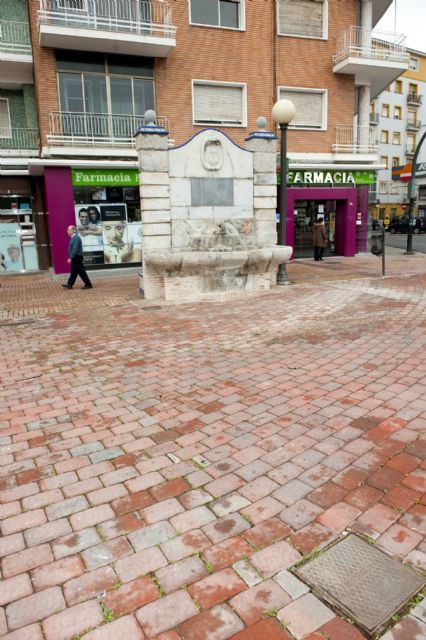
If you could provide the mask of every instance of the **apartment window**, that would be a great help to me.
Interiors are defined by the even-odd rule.
[[[11,122],[10,118],[9,105],[9,101],[6,99],[0,99],[0,138],[11,138],[12,136]]]
[[[389,132],[386,130],[382,130],[381,133],[381,143],[386,144],[390,143],[389,142]]]
[[[193,124],[210,124],[225,126],[246,126],[246,84],[212,82],[195,80],[193,83]]]
[[[416,136],[412,134],[408,134],[407,137],[407,152],[412,153],[414,153],[416,146]]]
[[[417,72],[419,69],[419,59],[415,57],[411,56],[409,59],[409,70]]]
[[[323,130],[327,129],[327,91],[323,89],[294,88],[282,87],[279,90],[279,99],[290,99],[296,107],[296,114],[290,126],[294,128],[306,129]]]
[[[400,132],[394,131],[393,134],[392,144],[396,145],[400,145],[401,143],[401,134]]]
[[[62,122],[66,129],[73,133],[83,133],[100,136],[113,133],[118,136],[134,135],[135,117],[142,117],[146,110],[155,108],[154,93],[153,66],[152,59],[146,58],[91,53],[90,58],[76,52],[58,51],[56,61]]]
[[[387,194],[388,192],[388,183],[384,181],[380,181],[379,186],[379,193],[382,194]]]
[[[395,106],[394,109],[394,118],[397,119],[402,119],[402,107],[398,106]]]
[[[195,24],[225,28],[240,29],[244,29],[244,4],[243,0],[190,0],[190,20],[191,24]]]
[[[409,83],[409,90],[408,88],[409,93],[413,94],[417,96],[418,94],[418,85],[413,83]]]
[[[403,90],[403,84],[402,80],[398,80],[396,81],[395,82],[395,93],[402,94]]]
[[[407,123],[411,124],[416,125],[417,119],[417,112],[413,110],[408,110],[407,115]]]
[[[390,108],[389,104],[383,104],[381,109],[381,113],[382,117],[390,117]]]
[[[392,160],[392,167],[395,167],[400,166],[400,158],[398,157],[393,157]]]
[[[381,156],[380,161],[381,164],[385,165],[385,168],[388,169],[389,167],[388,157],[386,156]]]
[[[327,0],[296,0],[278,0],[278,34],[290,36],[314,38],[326,39],[328,36],[327,30],[328,14],[328,5]]]

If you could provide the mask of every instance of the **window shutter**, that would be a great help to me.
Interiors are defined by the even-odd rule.
[[[279,14],[278,18],[279,22],[278,26],[279,34],[310,37],[322,38],[324,29],[323,21],[324,11],[324,0],[279,0]]]
[[[9,110],[8,101],[4,99],[0,99],[0,138],[11,138],[12,136],[10,117]]]
[[[243,87],[234,86],[199,84],[194,84],[194,122],[199,123],[238,124],[243,124]]]
[[[295,117],[291,123],[291,126],[298,127],[306,127],[316,129],[322,128],[323,124],[323,93],[304,91],[291,91],[283,89],[280,92],[280,99],[287,99],[292,101],[296,109]]]

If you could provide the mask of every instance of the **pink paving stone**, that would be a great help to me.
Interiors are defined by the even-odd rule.
[[[290,597],[274,580],[265,580],[259,584],[233,597],[230,601],[231,606],[245,623],[247,625],[253,624],[264,617],[266,611],[274,609],[279,609],[292,601]]]
[[[200,506],[170,518],[170,522],[177,531],[184,532],[199,528],[216,520],[216,517],[208,507]]]
[[[2,636],[2,640],[43,640],[43,637],[40,625],[36,624],[32,624]]]
[[[180,588],[198,580],[206,576],[207,572],[203,561],[197,557],[191,557],[179,561],[173,564],[164,567],[155,572],[156,579],[166,593],[170,593]]]
[[[143,640],[145,637],[139,625],[134,616],[129,615],[109,623],[91,632],[84,636],[84,640],[116,640],[120,638],[123,640]]]
[[[301,557],[299,553],[286,541],[281,541],[253,554],[250,561],[260,574],[267,578],[271,577],[282,570],[286,569],[298,561]]]
[[[3,578],[11,577],[42,565],[47,564],[53,561],[53,556],[48,544],[23,550],[5,557],[2,561],[2,566]]]
[[[125,482],[126,488],[132,493],[137,492],[151,488],[164,482],[164,477],[158,472],[146,473],[148,474],[140,475],[136,474],[136,477],[133,477]],[[116,479],[116,482],[107,484],[114,484],[120,480]],[[116,474],[120,473],[118,470]]]
[[[173,628],[188,619],[198,614],[198,610],[195,604],[187,592],[183,590],[179,590],[143,607],[136,612],[136,617],[143,630],[147,637],[151,637]]]
[[[21,507],[19,501],[14,501],[0,505],[0,520],[11,517],[17,515],[21,513]]]
[[[288,625],[288,628],[292,635],[298,640],[319,629],[334,618],[335,614],[329,609],[319,600],[311,594],[307,594],[281,609],[278,613],[278,619],[284,624]]]
[[[47,519],[44,510],[40,509],[26,512],[3,520],[1,524],[1,531],[3,536],[9,535],[45,523]]]
[[[331,507],[318,517],[317,521],[327,527],[335,531],[341,531],[358,517],[362,512],[358,509],[344,503],[340,502]]]
[[[264,450],[258,447],[253,445],[246,448],[232,455],[232,458],[241,464],[246,465],[261,457],[265,454]]]
[[[66,602],[68,606],[76,604],[95,597],[113,587],[117,578],[115,573],[110,566],[106,566],[98,569],[68,581],[63,586],[63,591]]]
[[[31,573],[31,578],[36,592],[51,586],[59,585],[67,581],[77,577],[84,573],[84,566],[79,556],[74,556],[72,557],[64,558],[35,569]]]
[[[249,524],[240,514],[231,514],[219,519],[215,522],[209,524],[204,527],[203,528],[204,533],[208,536],[213,543],[217,543],[239,534],[250,528]]]
[[[194,530],[185,533],[182,535],[161,544],[160,546],[162,551],[169,561],[175,562],[189,556],[210,546],[211,542],[203,532],[199,530]]]
[[[66,608],[66,606],[60,587],[52,587],[41,592],[35,593],[20,600],[14,602],[6,607],[6,615],[9,629],[12,630],[31,624]]]
[[[245,481],[243,479],[232,473],[230,473],[204,485],[204,490],[216,498],[222,497],[224,495],[245,485]],[[210,467],[207,468],[210,470]]]
[[[60,613],[51,616],[43,621],[43,628],[46,640],[71,640],[83,632],[101,624],[103,620],[102,611],[98,602],[94,601],[89,601],[71,607]]]
[[[22,505],[24,510],[28,510],[42,508],[60,501],[63,500],[63,495],[60,489],[54,489],[56,490],[42,492],[38,494],[22,499]]]
[[[71,533],[72,531],[71,527],[67,519],[63,518],[52,522],[48,522],[39,526],[28,529],[24,532],[24,537],[28,547],[41,544],[52,541],[60,537]]]
[[[98,544],[100,540],[95,528],[90,528],[79,532],[75,532],[69,535],[56,540],[52,544],[52,548],[56,559],[72,555],[90,547]]]
[[[185,494],[180,496],[179,495],[179,500],[185,509],[189,510],[207,503],[213,500],[213,496],[208,493],[202,489],[195,489]]]
[[[382,640],[423,640],[426,636],[426,624],[412,616],[408,616],[400,621],[389,631],[382,637]]]
[[[181,637],[185,640],[224,640],[232,637],[245,626],[229,606],[222,604],[200,614],[186,621],[178,627]]]
[[[0,581],[0,606],[4,606],[4,605],[29,595],[33,592],[31,581],[28,574],[24,573],[19,575]]]
[[[18,533],[8,536],[0,537],[0,558],[13,553],[23,550],[25,546],[25,542],[22,533]]]
[[[104,565],[112,563],[133,553],[133,549],[125,536],[114,539],[103,544],[97,545],[84,550],[81,554],[85,565],[88,570],[92,570]]]
[[[247,516],[254,525],[258,524],[263,521],[270,519],[281,511],[282,512],[283,504],[271,496],[268,496],[240,510],[242,515]]]
[[[131,613],[152,601],[157,600],[159,596],[159,592],[157,587],[149,576],[145,576],[125,584],[117,589],[111,590],[106,594],[103,600],[105,605],[115,616],[119,616]]]
[[[86,494],[90,491],[102,488],[103,486],[100,480],[95,477],[64,486],[62,490],[65,497],[68,498],[80,495]]]
[[[400,513],[396,512],[382,504],[377,504],[369,509],[358,518],[358,522],[380,533],[382,533],[397,521],[400,517]]]
[[[206,548],[203,552],[203,558],[213,566],[216,571],[229,566],[251,554],[252,550],[249,544],[240,537],[236,536],[227,539],[215,545]]]
[[[184,509],[180,503],[176,498],[171,498],[144,508],[141,512],[142,517],[147,524],[158,522],[162,520],[167,520],[184,511]],[[193,527],[197,529],[197,526]]]
[[[266,476],[261,476],[252,481],[248,483],[244,486],[239,489],[239,493],[252,502],[255,502],[269,495],[273,491],[279,487],[278,483],[277,483]]]
[[[272,518],[262,522],[242,534],[242,537],[250,543],[253,547],[262,548],[268,546],[273,543],[287,537],[291,534],[291,529],[277,518]]]
[[[317,522],[313,522],[308,525],[291,536],[291,543],[302,553],[310,553],[315,549],[320,549],[324,547],[336,537],[336,533],[330,529]]]
[[[423,539],[422,535],[398,524],[392,526],[383,534],[378,538],[377,543],[389,552],[399,556],[404,557],[410,553]]]
[[[70,517],[70,521],[73,529],[76,531],[93,526],[110,519],[114,518],[115,514],[109,505],[100,505],[72,515]]]
[[[150,547],[152,548],[145,549],[132,555],[122,559],[115,563],[115,570],[122,582],[128,582],[142,575],[156,571],[160,568],[168,565],[167,560],[161,551],[161,550],[156,547]]]
[[[112,485],[112,486],[92,491],[86,495],[91,505],[96,506],[100,504],[107,503],[121,498],[128,495],[128,492],[124,485],[120,484]]]
[[[204,609],[208,609],[218,604],[227,600],[246,589],[246,585],[242,579],[230,568],[217,572],[195,583],[188,586],[188,592],[200,605]]]

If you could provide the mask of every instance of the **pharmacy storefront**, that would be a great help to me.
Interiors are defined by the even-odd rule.
[[[82,240],[85,264],[87,269],[123,268],[140,265],[142,260],[141,217],[139,193],[139,178],[137,169],[103,169],[99,168],[87,169],[54,167],[45,169],[45,179],[46,199],[49,212],[49,225],[52,247],[53,268],[56,273],[65,273],[68,269],[67,263],[68,239],[66,228],[70,225],[75,225]]]
[[[328,244],[325,255],[334,255],[351,256],[367,250],[369,235],[371,228],[368,209],[368,193],[370,186],[375,185],[375,170],[308,169],[300,170],[290,166],[287,176],[288,181],[286,227],[288,244],[294,247],[294,258],[312,257],[312,238],[313,226],[320,216],[324,218],[327,232]]]

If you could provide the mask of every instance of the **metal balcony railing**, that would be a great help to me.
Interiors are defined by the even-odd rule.
[[[380,114],[377,112],[370,112],[369,119],[371,125],[378,125],[380,121]]]
[[[37,129],[23,128],[0,128],[0,150],[38,150],[39,146],[39,133]]]
[[[407,95],[407,103],[410,104],[414,105],[419,106],[422,104],[422,95],[420,95],[414,92],[409,92]]]
[[[415,121],[407,120],[406,125],[406,129],[408,130],[417,131],[421,128],[422,124],[420,121]]]
[[[360,27],[353,26],[340,35],[337,41],[336,55],[333,58],[334,65],[338,64],[349,57],[365,58],[371,60],[396,62],[401,63],[408,62],[409,56],[405,44],[406,36],[402,34],[397,34],[390,32],[378,32]]]
[[[41,0],[41,7],[38,14],[39,24],[52,25],[82,29],[128,33],[168,38],[175,37],[176,29],[172,24],[172,9],[166,2],[160,1],[132,0]]]
[[[17,22],[0,20],[0,54],[3,53],[19,55],[31,55],[32,51],[31,46],[29,24],[24,22]]]
[[[141,116],[70,112],[51,112],[50,117],[50,132],[47,137],[49,144],[54,145],[78,147],[101,147],[124,148],[135,148],[135,141],[134,136],[139,127],[146,125],[145,117]],[[155,125],[163,127],[169,132],[169,122],[167,118],[161,116],[156,118]]]
[[[376,129],[374,128],[360,126],[356,127],[349,125],[336,125],[336,142],[333,146],[333,151],[336,153],[363,154],[376,154],[378,149],[378,143],[376,137]]]

